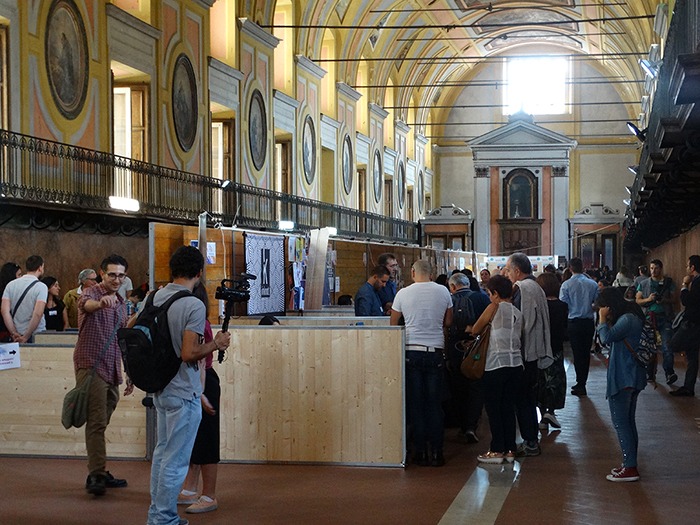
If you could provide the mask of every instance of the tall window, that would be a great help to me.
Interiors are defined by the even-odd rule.
[[[7,114],[8,108],[8,102],[7,97],[8,93],[7,58],[7,45],[8,27],[0,24],[0,126],[4,129],[8,129],[8,118]]]
[[[211,132],[211,172],[214,179],[235,181],[235,173],[232,155],[233,145],[233,138],[234,120],[212,121]],[[223,213],[223,194],[221,192],[212,204],[212,210],[219,213]]]
[[[504,91],[504,114],[512,114],[521,111],[531,114],[562,114],[566,112],[566,105],[568,98],[569,61],[565,58],[559,57],[524,57],[508,59],[505,66],[506,89]]]

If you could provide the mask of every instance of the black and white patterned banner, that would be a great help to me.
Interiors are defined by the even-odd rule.
[[[284,237],[278,236],[260,235],[245,233],[245,242],[246,271],[256,276],[257,280],[251,281],[250,298],[248,302],[248,314],[252,315],[285,312],[284,301],[285,293],[284,254]]]

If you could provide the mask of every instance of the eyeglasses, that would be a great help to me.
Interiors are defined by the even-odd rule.
[[[106,274],[111,280],[123,280],[126,278],[126,274],[122,273],[119,274],[111,272]]]

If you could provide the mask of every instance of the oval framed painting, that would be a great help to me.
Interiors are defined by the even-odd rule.
[[[265,103],[262,94],[258,89],[254,89],[252,93],[249,108],[248,135],[252,161],[255,168],[260,171],[263,167],[266,159],[267,131],[267,120]]]
[[[196,80],[192,63],[186,54],[182,53],[176,59],[173,72],[172,89],[172,108],[175,131],[180,147],[186,152],[192,148],[195,140],[197,128],[198,109]]]
[[[354,161],[352,146],[352,142],[349,134],[346,134],[343,142],[342,155],[342,174],[344,187],[346,194],[350,194],[352,189],[353,179]]]
[[[402,160],[400,160],[398,168],[398,179],[397,183],[398,197],[398,206],[402,210],[405,204],[406,182],[406,177],[405,166]]]
[[[48,14],[45,38],[45,60],[49,85],[52,97],[61,114],[68,119],[73,120],[81,113],[88,91],[89,60],[88,45],[85,27],[78,9],[73,0],[54,0]]]
[[[376,203],[380,202],[382,194],[383,174],[382,158],[379,149],[376,149],[374,154],[373,169],[373,181],[374,195]]]
[[[312,117],[308,114],[305,119],[302,134],[302,158],[304,174],[308,184],[312,184],[315,178],[316,158],[316,139],[315,128]]]

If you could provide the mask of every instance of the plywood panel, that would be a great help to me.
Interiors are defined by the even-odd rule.
[[[20,348],[22,368],[0,371],[0,454],[50,455],[69,456],[85,456],[84,428],[65,430],[60,422],[63,396],[75,383],[72,358],[74,345],[25,345]],[[138,391],[133,395],[121,398],[106,433],[108,457],[141,458],[146,457],[145,410],[141,403],[144,393]]]
[[[298,327],[275,327],[268,329],[236,327],[232,329],[232,342],[227,361],[220,371],[222,378],[222,413],[232,415],[222,417],[222,458],[227,460],[301,462],[322,462],[375,465],[400,465],[404,456],[403,346],[403,328],[337,327],[308,330]]]

